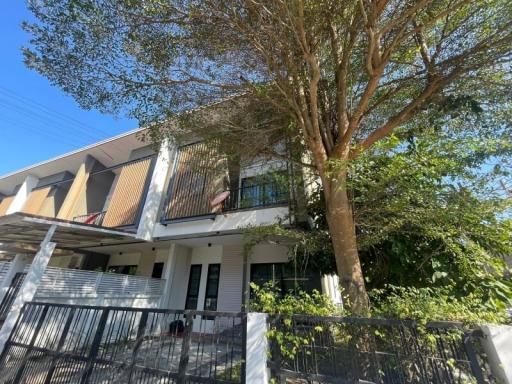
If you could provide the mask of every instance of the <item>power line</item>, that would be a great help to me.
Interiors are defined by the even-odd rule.
[[[19,104],[8,99],[2,98],[0,93],[0,102],[3,106],[16,111],[26,116],[51,125],[52,126],[59,126],[63,128],[68,131],[72,131],[73,129],[75,135],[79,135],[94,140],[98,140],[98,137],[82,131],[74,129],[74,127],[67,122],[57,119],[50,115],[44,114],[28,105]]]
[[[16,111],[18,116],[23,116],[33,121],[40,126],[45,126],[48,133],[52,133],[59,136],[65,136],[69,139],[75,141],[78,139],[79,142],[87,143],[91,140],[98,140],[94,137],[85,137],[77,132],[74,133],[70,131],[68,126],[64,126],[60,123],[47,118],[39,114],[33,112],[27,109],[5,101],[5,100],[0,99],[0,107],[8,111]],[[3,120],[8,116],[4,115],[1,119]],[[11,122],[13,121],[11,118]]]
[[[38,129],[38,128],[30,125],[26,125],[18,121],[7,118],[5,115],[2,119],[10,125],[16,127],[20,128],[23,130],[27,130],[37,134],[45,137],[54,141],[56,141],[74,148],[82,146],[77,144],[68,140],[67,138],[56,135],[50,135],[47,131]]]
[[[80,121],[75,118],[57,111],[34,100],[20,94],[5,87],[0,84],[0,92],[8,95],[23,102],[31,104],[36,108],[43,111],[48,114],[56,116],[56,117],[73,123],[81,127],[87,131],[94,131],[103,137],[104,135],[109,136],[112,134],[101,129],[91,126]]]

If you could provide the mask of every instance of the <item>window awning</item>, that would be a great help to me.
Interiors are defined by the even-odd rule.
[[[26,245],[28,250],[42,241],[51,225],[56,225],[57,229],[51,241],[57,243],[57,248],[64,249],[78,249],[95,246],[121,244],[139,241],[133,233],[107,228],[77,223],[63,220],[32,215],[24,213],[16,213],[0,217],[0,251],[2,247],[1,243],[6,248],[12,247],[15,243],[18,248],[20,244]]]

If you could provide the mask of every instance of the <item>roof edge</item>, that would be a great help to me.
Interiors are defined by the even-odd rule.
[[[37,167],[59,160],[66,158],[91,149],[96,147],[122,138],[142,131],[147,128],[137,128],[129,131],[91,144],[52,158],[36,163],[1,176],[0,175],[0,180],[13,176],[19,173],[25,172]]]

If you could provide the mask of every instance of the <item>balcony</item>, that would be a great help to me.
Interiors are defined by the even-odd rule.
[[[150,156],[95,171],[90,175],[85,189],[81,192],[84,197],[79,197],[71,219],[75,222],[112,228],[117,227],[134,227],[138,222],[145,199],[155,160],[155,156]]]
[[[207,218],[213,218],[219,214],[236,211],[289,205],[289,194],[288,177],[286,171],[281,170],[266,174],[244,177],[239,164],[229,165],[227,159],[213,146],[201,142],[184,146],[179,148],[174,167],[174,172],[170,181],[162,219],[163,224],[173,221],[188,221]],[[237,188],[228,188],[234,184]]]
[[[200,194],[192,194],[182,200],[175,199],[170,199],[166,207],[164,221],[169,221],[209,217],[215,217],[215,215],[237,211],[257,209],[288,205],[290,198],[288,186],[284,186],[279,183],[270,183],[266,183],[249,185],[239,188],[230,190],[226,190],[216,194],[212,193]]]

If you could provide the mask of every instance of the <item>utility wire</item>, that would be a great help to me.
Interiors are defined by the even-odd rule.
[[[91,140],[97,140],[96,138],[90,137],[88,138],[76,133],[70,132],[69,127],[64,126],[60,123],[47,118],[24,108],[0,99],[0,107],[7,111],[16,111],[17,116],[22,116],[28,118],[37,124],[35,128],[43,126],[47,128],[45,130],[48,134],[52,134],[56,137],[65,137],[71,141],[73,141],[75,145],[83,145],[83,143],[87,143]],[[35,123],[29,123],[25,121],[20,122],[33,125]],[[7,116],[6,114],[0,119],[4,120]],[[11,123],[14,121],[11,118]]]
[[[61,143],[71,147],[73,149],[81,147],[83,145],[80,145],[75,142],[70,141],[68,138],[57,135],[53,135],[49,133],[43,129],[39,129],[35,126],[24,124],[23,121],[20,125],[20,122],[9,118],[3,115],[2,120],[11,126],[19,128],[25,131],[30,131],[34,133],[47,138]]]
[[[93,131],[102,137],[111,135],[112,134],[99,128],[94,127],[84,123],[80,121],[73,117],[66,115],[61,112],[55,110],[40,103],[36,101],[11,90],[1,85],[0,86],[0,93],[7,94],[7,95],[25,103],[31,104],[35,108],[40,110],[57,118],[71,122],[76,126],[78,126],[87,131],[85,132]]]

